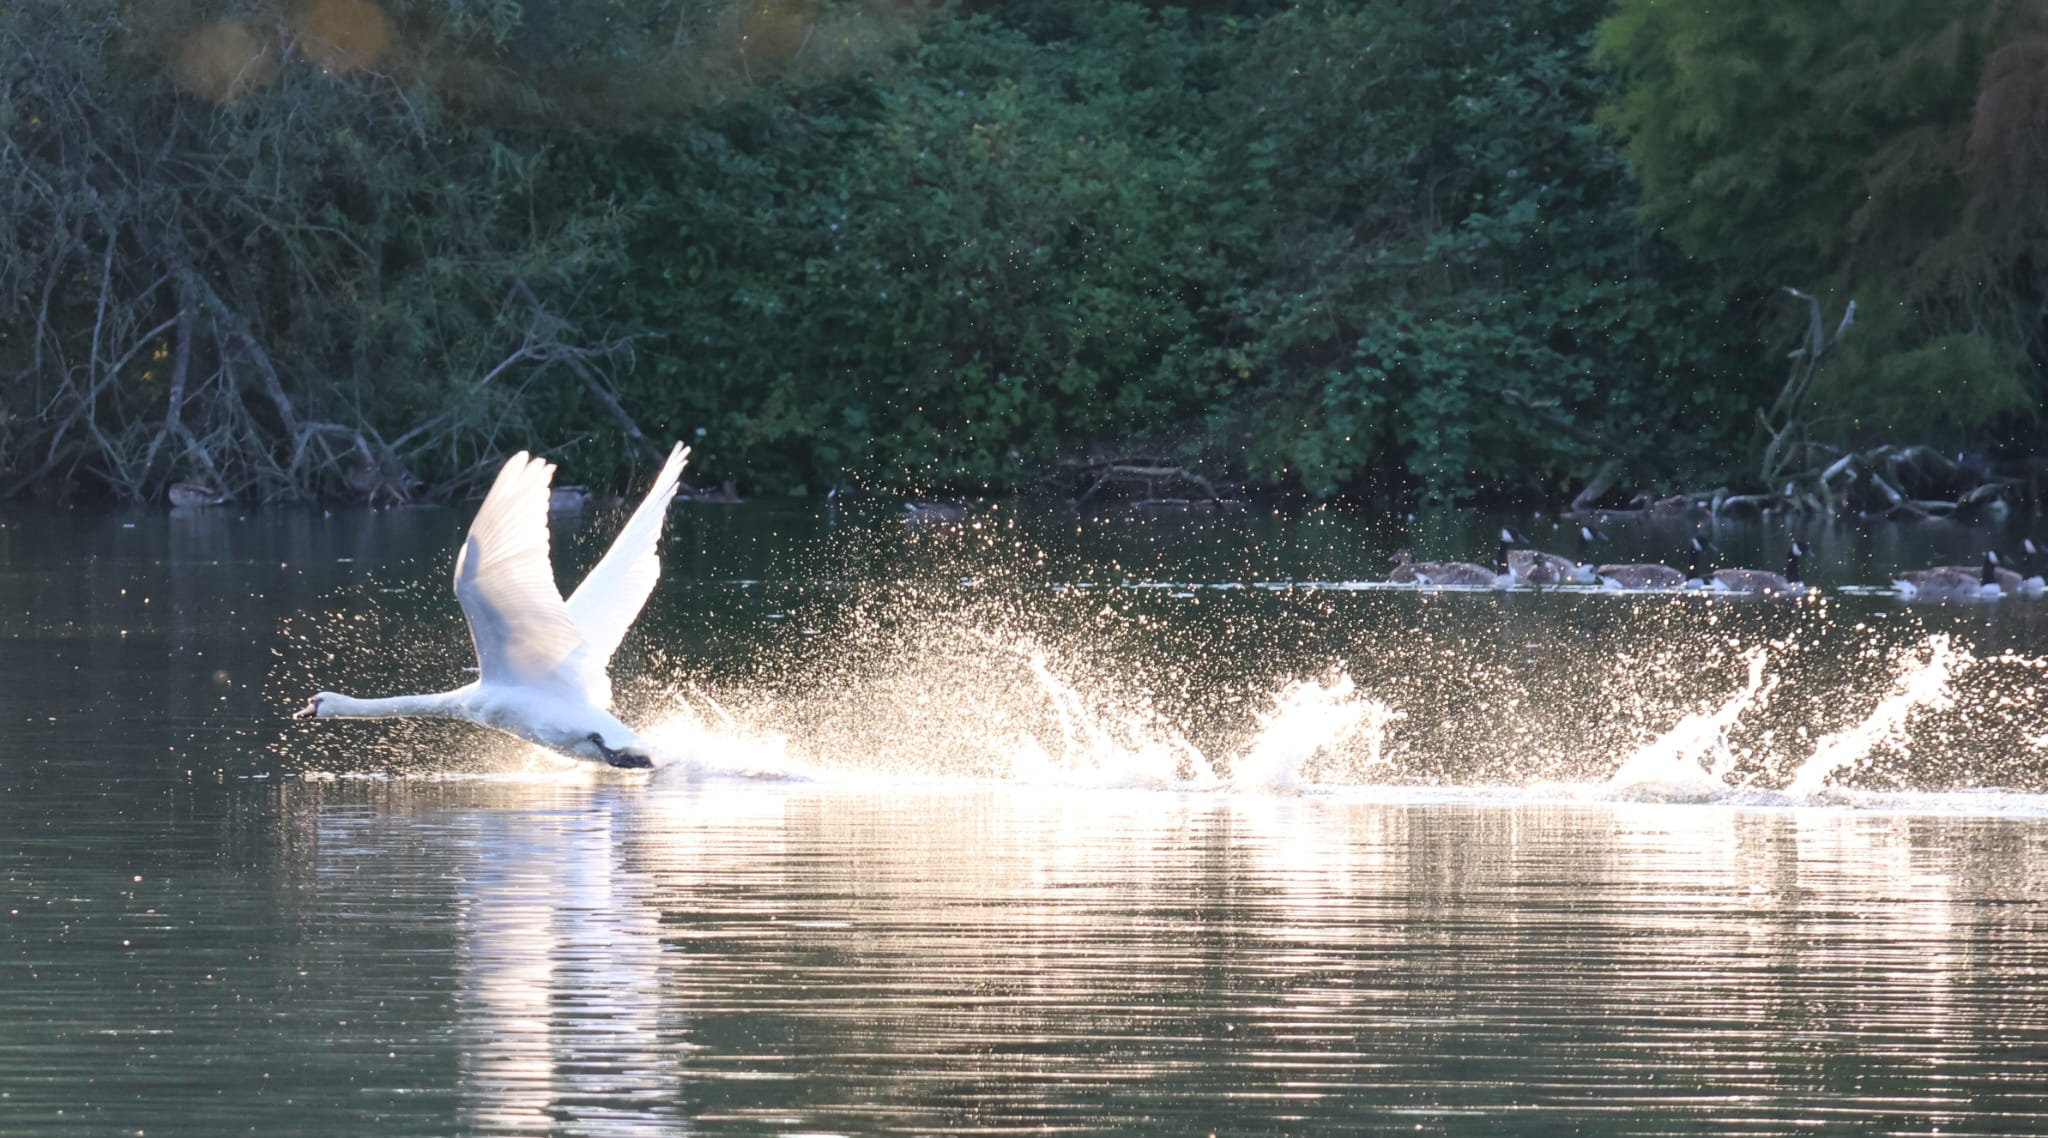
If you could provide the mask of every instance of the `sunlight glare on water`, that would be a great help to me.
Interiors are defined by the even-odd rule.
[[[1772,605],[1694,596],[1616,596],[1593,590],[1497,595],[1324,587],[1244,588],[1245,581],[1076,583],[1046,576],[1062,565],[1015,532],[977,532],[936,548],[910,546],[893,577],[855,574],[823,587],[741,581],[733,621],[710,630],[740,640],[707,653],[703,644],[650,631],[636,648],[646,664],[621,678],[621,702],[661,748],[697,774],[850,782],[937,779],[1034,785],[1324,794],[1412,788],[1529,794],[1791,803],[1981,790],[2041,791],[2048,698],[2037,653],[1973,648],[1977,632],[1859,595]],[[441,587],[433,580],[384,587],[299,634],[323,676],[352,667],[342,641],[399,636],[424,645],[359,686],[382,691],[445,682],[464,650],[458,619],[441,610],[427,626],[402,620]],[[292,730],[276,748],[289,768],[358,769],[366,752],[402,755],[396,771],[529,769],[548,760],[440,724],[359,729],[333,764],[314,757],[338,738],[327,726]],[[748,603],[770,606],[767,644],[745,642]],[[295,662],[290,687],[311,686],[313,668]],[[711,668],[708,654],[739,658],[738,668]]]
[[[652,776],[582,768],[459,724],[292,723],[283,716],[320,688],[379,694],[459,685],[474,661],[446,579],[463,516],[422,513],[298,521],[54,522],[0,568],[28,603],[0,617],[0,660],[19,681],[0,694],[0,876],[8,890],[0,926],[0,1131],[45,1135],[745,1135],[966,1132],[1699,1134],[2048,1132],[2048,954],[2048,793],[2042,628],[2027,605],[1913,610],[1864,594],[1783,605],[1583,592],[1432,594],[1354,586],[1289,524],[1176,537],[1149,554],[1124,530],[907,534],[900,524],[806,530],[770,515],[678,512],[659,593],[619,656],[621,711],[681,763]],[[559,542],[571,570],[593,554],[579,529]],[[1221,563],[1171,562],[1209,542]]]

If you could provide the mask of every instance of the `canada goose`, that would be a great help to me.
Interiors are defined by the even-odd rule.
[[[180,508],[198,508],[220,505],[230,501],[230,496],[212,485],[196,481],[180,481],[171,484],[167,489],[167,496],[172,506]]]
[[[1512,531],[1502,529],[1493,568],[1467,562],[1413,562],[1411,552],[1404,548],[1395,554],[1395,568],[1389,577],[1389,581],[1406,581],[1435,588],[1482,589],[1506,588],[1513,583],[1507,564]]]
[[[1699,537],[1689,539],[1690,553],[1687,569],[1682,571],[1660,563],[1604,564],[1597,567],[1599,577],[1606,588],[1618,590],[1674,590],[1708,587],[1700,565],[1705,545]]]
[[[1528,585],[1593,584],[1598,582],[1599,577],[1590,561],[1583,556],[1593,541],[1602,536],[1588,526],[1580,525],[1579,530],[1579,549],[1582,557],[1577,561],[1555,554],[1528,548],[1512,549],[1507,556],[1508,569],[1515,583]],[[1526,540],[1512,530],[1503,530],[1503,540],[1526,545]]]
[[[1395,551],[1391,558],[1392,567],[1387,578],[1388,583],[1405,584],[1420,584],[1422,579],[1413,562],[1412,552],[1409,548],[1403,547]]]
[[[1709,587],[1716,591],[1755,596],[1799,596],[1807,590],[1800,576],[1801,561],[1808,549],[1795,539],[1790,546],[1784,574],[1779,574],[1761,570],[1737,568],[1717,570],[1711,576]]]
[[[1974,601],[1999,599],[2006,591],[1999,575],[2009,576],[2016,584],[2020,579],[2015,572],[1998,569],[1996,552],[1987,551],[1980,570],[1959,566],[1945,566],[1902,573],[1892,579],[1892,586],[1903,600],[1936,603]]]
[[[1934,574],[1949,574],[1967,578],[1970,582],[1981,583],[1985,577],[1998,586],[2002,595],[2039,595],[2040,588],[2033,583],[2039,578],[2029,578],[2003,566],[2001,557],[1994,551],[1986,551],[1984,562],[1977,566],[1956,565],[1938,566],[1916,572]],[[1894,578],[1894,584],[1901,580],[1913,580],[1915,575],[1907,573]]]

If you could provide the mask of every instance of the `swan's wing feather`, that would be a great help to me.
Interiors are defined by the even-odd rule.
[[[578,678],[587,649],[555,585],[549,556],[548,505],[552,465],[522,452],[507,461],[479,509],[456,562],[454,587],[476,646],[482,683],[582,690]]]
[[[669,505],[677,492],[690,448],[677,442],[648,493],[620,531],[607,553],[588,574],[566,602],[567,610],[588,647],[583,659],[586,689],[593,705],[609,705],[609,682],[606,670],[609,660],[650,595],[661,571],[657,547]]]

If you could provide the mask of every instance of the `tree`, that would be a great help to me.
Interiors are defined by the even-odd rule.
[[[594,268],[620,256],[625,203],[561,157],[600,121],[616,132],[684,116],[773,74],[797,83],[834,80],[904,43],[926,11],[903,3],[551,3],[318,0],[224,16],[214,4],[37,3],[0,5],[0,489],[84,485],[130,499],[156,498],[178,479],[237,497],[408,496],[421,482],[456,483],[509,450],[608,435],[638,442],[639,428],[606,377],[650,331],[617,326],[589,287]]]
[[[1730,424],[1744,422],[1751,392],[1730,377],[1715,297],[1699,273],[1628,218],[1637,192],[1623,157],[1592,120],[1606,81],[1588,62],[1591,30],[1606,4],[1585,0],[1436,3],[1378,0],[1372,3],[1304,3],[1262,24],[1236,82],[1227,164],[1255,172],[1213,215],[1235,268],[1223,358],[1244,380],[1234,419],[1251,438],[1258,463],[1322,493],[1372,472],[1454,496],[1484,486],[1548,493],[1616,458],[1647,482],[1714,469]]]
[[[1807,408],[1821,432],[1843,443],[1904,436],[1913,441],[1965,440],[2035,406],[2048,280],[2048,201],[2038,193],[2048,157],[2048,4],[1982,0],[1931,5],[1899,0],[1801,6],[1746,0],[1698,6],[1622,0],[1599,32],[1599,57],[1619,82],[1604,117],[1621,132],[1643,189],[1644,213],[1717,269],[1729,289],[1777,298],[1780,285],[1821,295],[1833,313],[1858,300],[1857,328],[1814,381]],[[1780,305],[1781,331],[1805,327],[1805,311]]]

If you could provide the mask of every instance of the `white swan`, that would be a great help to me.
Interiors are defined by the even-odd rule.
[[[375,718],[413,716],[469,720],[507,733],[566,756],[625,769],[655,766],[655,752],[610,712],[609,660],[649,596],[661,569],[656,550],[668,506],[676,493],[689,448],[676,444],[653,486],[605,554],[565,603],[555,585],[549,555],[548,513],[553,465],[522,451],[507,461],[478,510],[455,565],[454,587],[476,647],[480,675],[475,682],[447,692],[364,700],[328,691],[317,694],[293,718]]]

